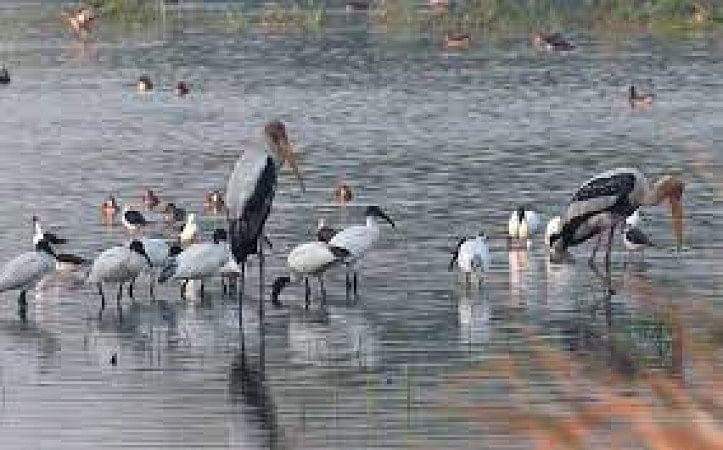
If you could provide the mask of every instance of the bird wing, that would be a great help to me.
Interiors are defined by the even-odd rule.
[[[245,261],[248,255],[258,253],[258,239],[270,211],[274,196],[277,180],[277,169],[274,160],[263,151],[244,152],[237,163],[227,185],[226,198],[231,250],[237,263]]]
[[[527,221],[528,231],[529,235],[535,234],[540,225],[540,216],[535,211],[527,210],[525,212],[525,220]]]
[[[145,218],[142,214],[142,213],[136,210],[127,210],[124,215],[124,216],[129,223],[134,224],[146,224],[146,222]]]
[[[102,252],[94,261],[88,276],[89,282],[96,282],[124,279],[125,271],[124,263],[128,259],[130,251],[126,248],[122,246],[116,246]]]
[[[287,257],[287,261],[289,268],[295,272],[303,274],[310,273],[314,273],[325,270],[331,264],[340,260],[331,250],[328,245],[322,242],[314,241],[316,242],[309,242],[299,245],[292,250]]]
[[[145,251],[152,263],[154,267],[163,267],[166,263],[169,256],[169,245],[164,239],[150,238],[142,238],[141,241],[144,247]]]
[[[208,243],[200,243],[189,246],[186,250],[176,257],[176,262],[177,266],[173,277],[180,279],[202,277],[210,276],[220,270],[228,261],[228,254],[224,247],[216,244]]]
[[[377,237],[377,233],[371,228],[364,225],[355,225],[347,228],[336,234],[328,243],[331,246],[339,247],[348,250],[353,257],[360,257],[373,245]]]
[[[519,233],[519,222],[518,215],[517,211],[513,211],[510,216],[508,223],[508,233],[509,237],[513,238],[517,238]]]
[[[8,262],[0,271],[0,292],[19,288],[35,280],[39,279],[45,274],[52,270],[53,265],[47,258],[35,251],[22,253]]]

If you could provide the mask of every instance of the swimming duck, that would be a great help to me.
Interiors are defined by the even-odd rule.
[[[145,75],[141,75],[137,83],[137,87],[139,91],[149,91],[153,89],[153,84],[149,76]]]
[[[10,78],[9,73],[4,64],[3,64],[1,68],[0,69],[0,84],[9,84],[10,82]]]
[[[471,42],[470,34],[460,33],[448,33],[445,37],[445,45],[447,48],[460,49],[464,49],[468,48]]]
[[[351,201],[353,197],[352,191],[349,185],[345,183],[337,183],[334,190],[333,198],[335,202],[340,203],[345,203]]]
[[[224,200],[224,196],[220,190],[214,190],[212,191],[208,191],[205,196],[204,204],[207,209],[216,211],[223,210],[225,206]]]
[[[149,189],[144,193],[142,197],[143,203],[147,208],[152,209],[156,207],[160,204],[160,200],[158,196],[153,191]]]
[[[104,216],[113,216],[119,211],[119,207],[114,196],[110,195],[107,200],[102,203],[101,207],[101,211]]]
[[[67,20],[73,31],[77,34],[90,31],[90,26],[95,18],[94,11],[89,7],[83,7],[70,13],[64,13]]]
[[[549,34],[539,33],[535,33],[532,39],[533,43],[536,47],[550,51],[569,51],[574,50],[575,46],[558,33]]]
[[[187,83],[183,81],[179,81],[176,86],[175,91],[178,96],[183,96],[187,95],[190,91],[190,89]]]
[[[629,100],[631,107],[635,107],[637,105],[649,105],[653,103],[654,94],[648,93],[642,93],[638,92],[635,86],[631,85],[629,89]]]

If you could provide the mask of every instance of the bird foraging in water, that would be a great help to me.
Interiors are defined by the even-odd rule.
[[[139,78],[136,85],[137,85],[137,89],[142,92],[144,92],[149,91],[153,89],[153,83],[148,75],[143,75],[139,77]]]
[[[23,308],[26,303],[26,291],[33,289],[43,277],[56,269],[56,261],[55,254],[48,241],[44,239],[40,239],[35,245],[35,250],[20,254],[6,263],[0,270],[0,292],[15,290],[21,290],[18,300],[18,304]]]
[[[561,252],[595,237],[596,243],[590,256],[589,263],[594,264],[595,256],[604,235],[607,235],[607,247],[605,259],[606,267],[609,274],[611,246],[615,229],[630,215],[641,206],[657,205],[667,200],[670,204],[673,233],[679,250],[682,246],[683,234],[683,206],[682,202],[684,183],[677,175],[664,175],[651,185],[642,172],[634,168],[618,168],[597,175],[584,183],[573,195],[562,218],[560,232],[553,234],[550,238],[553,247],[556,251]]]
[[[557,33],[548,34],[544,33],[535,33],[532,38],[533,44],[538,48],[550,51],[570,51],[576,48],[575,46],[565,39],[561,34]]]
[[[279,308],[283,305],[278,299],[283,288],[291,282],[298,282],[303,278],[305,282],[305,306],[308,310],[310,299],[309,277],[313,275],[317,278],[322,299],[322,304],[326,304],[326,291],[324,285],[323,274],[330,268],[343,262],[351,254],[348,250],[330,245],[323,242],[315,241],[301,244],[292,249],[287,258],[287,264],[291,275],[278,277],[273,284],[271,298],[272,303]]]
[[[317,231],[316,235],[318,241],[327,243],[337,234],[337,230],[325,224],[325,220],[321,217],[318,222]]]
[[[4,64],[0,67],[0,84],[9,84],[11,80],[9,73],[7,69]]]
[[[531,238],[536,232],[541,222],[537,213],[520,206],[516,210],[512,212],[508,221],[508,243],[511,248],[527,248],[531,242]]]
[[[213,236],[213,243],[199,243],[193,244],[171,259],[161,272],[158,281],[163,283],[170,279],[183,280],[181,287],[181,297],[186,299],[186,288],[188,280],[201,280],[201,296],[204,296],[204,280],[216,276],[220,276],[220,271],[228,263],[230,256],[227,240],[227,232],[223,229],[215,229]]]
[[[395,225],[391,218],[377,206],[369,206],[366,210],[366,224],[350,226],[335,234],[333,238],[327,243],[331,246],[347,250],[350,255],[343,260],[347,266],[346,283],[347,295],[351,289],[357,295],[358,280],[356,266],[379,239],[380,231],[376,218],[380,218],[386,221],[395,229]],[[353,284],[349,279],[349,268],[353,273]]]
[[[133,240],[127,245],[113,247],[104,251],[97,256],[93,262],[91,269],[88,275],[87,282],[97,284],[99,294],[101,297],[101,310],[105,309],[105,298],[102,285],[109,282],[117,282],[119,285],[117,297],[117,305],[120,309],[123,283],[134,281],[146,265],[153,267],[152,263],[147,253],[143,244],[140,240]],[[132,288],[128,294],[133,297]]]
[[[628,99],[631,106],[633,108],[640,105],[651,105],[654,98],[654,94],[650,93],[641,93],[637,91],[636,87],[631,85],[629,89],[629,94]]]
[[[247,147],[239,158],[229,179],[226,190],[226,203],[231,250],[234,260],[241,270],[241,286],[239,290],[239,307],[241,307],[246,259],[251,255],[258,255],[259,261],[260,299],[263,306],[263,267],[264,262],[263,247],[260,243],[266,221],[270,213],[275,194],[279,172],[285,163],[289,164],[300,185],[302,192],[305,192],[302,176],[297,165],[295,153],[289,141],[285,126],[281,121],[275,120],[266,124],[263,129],[265,145]]]
[[[449,271],[453,270],[455,263],[456,263],[460,271],[464,276],[465,280],[465,287],[471,286],[471,276],[473,272],[478,275],[478,283],[482,282],[484,272],[488,272],[490,267],[490,254],[485,233],[482,230],[475,238],[463,238],[459,239],[453,252],[449,267]]]

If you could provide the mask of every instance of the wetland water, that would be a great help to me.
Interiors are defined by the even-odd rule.
[[[237,302],[223,297],[218,283],[206,287],[207,299],[180,301],[177,285],[162,286],[151,303],[142,280],[135,303],[124,299],[122,320],[112,307],[99,319],[96,289],[56,275],[28,299],[27,323],[19,320],[15,293],[4,293],[0,305],[0,446],[4,448],[194,447],[277,448],[531,448],[530,435],[504,427],[474,408],[478,404],[501,412],[543,403],[553,417],[584,401],[547,366],[534,362],[541,347],[595,373],[629,375],[639,368],[681,375],[689,389],[711,389],[691,352],[720,332],[722,223],[723,39],[715,33],[668,37],[643,34],[599,35],[572,29],[569,34],[580,50],[565,56],[534,51],[523,34],[476,40],[470,50],[456,53],[441,49],[439,35],[384,33],[358,20],[317,33],[235,32],[197,22],[188,10],[181,20],[140,30],[102,29],[84,44],[70,37],[52,17],[20,26],[1,43],[0,58],[11,70],[12,84],[1,87],[0,246],[3,261],[31,247],[30,216],[37,214],[58,233],[71,239],[70,249],[89,258],[125,239],[122,227],[102,225],[98,207],[109,193],[136,202],[145,188],[201,213],[205,191],[223,186],[245,142],[256,138],[265,120],[282,118],[299,152],[308,190],[303,196],[288,173],[283,176],[267,230],[274,243],[267,270],[267,296],[272,278],[283,273],[288,249],[311,236],[320,215],[334,226],[363,222],[363,206],[378,203],[396,220],[396,231],[382,224],[382,241],[364,262],[358,302],[346,302],[341,270],[328,275],[329,311],[303,311],[303,288],[289,287],[282,298],[288,307],[279,311],[267,304],[264,328],[259,326],[256,263],[248,271],[243,336],[239,336]],[[585,262],[589,247],[576,249],[576,264],[550,265],[538,238],[528,252],[508,252],[501,237],[510,210],[526,203],[547,218],[557,213],[576,187],[593,174],[618,166],[637,166],[652,176],[673,168],[685,175],[686,249],[680,257],[670,252],[671,234],[665,208],[648,209],[644,227],[661,246],[646,253],[646,264],[625,264],[621,240],[616,240],[613,268],[617,294],[608,300]],[[461,291],[446,265],[457,236],[485,229],[492,236],[492,269],[483,290]],[[657,94],[650,110],[631,110],[624,97],[631,82]],[[340,178],[352,185],[356,201],[343,208],[330,205],[333,183]],[[156,91],[138,94],[131,83],[145,72],[156,81]],[[192,94],[179,100],[170,89],[181,78],[192,84]],[[201,215],[204,240],[224,218]],[[637,357],[620,357],[608,343],[624,341]],[[665,320],[673,315],[682,328],[687,345],[675,345],[676,328]],[[608,449],[605,432],[596,432],[585,443]],[[711,367],[721,366],[720,353],[703,354]],[[513,367],[521,385],[516,388],[502,367]],[[2,15],[21,14],[10,7]]]

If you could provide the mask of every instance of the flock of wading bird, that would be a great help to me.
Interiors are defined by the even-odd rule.
[[[149,294],[154,297],[154,282],[180,281],[182,298],[189,280],[200,280],[200,289],[203,296],[204,280],[221,276],[224,294],[228,291],[224,277],[235,278],[240,308],[243,296],[246,265],[252,255],[258,259],[260,301],[262,306],[264,295],[264,249],[272,244],[263,231],[270,215],[281,169],[287,163],[305,192],[304,182],[283,122],[273,120],[263,127],[263,144],[245,147],[228,180],[224,197],[219,190],[206,193],[206,208],[225,212],[227,228],[215,228],[211,242],[197,242],[198,227],[194,215],[169,202],[162,210],[166,221],[186,220],[174,241],[143,236],[149,222],[141,211],[128,205],[120,207],[112,196],[100,206],[104,215],[121,214],[121,221],[130,234],[128,242],[103,251],[91,261],[69,254],[57,254],[52,246],[66,244],[65,240],[44,230],[38,217],[33,218],[33,251],[25,252],[6,263],[0,270],[0,291],[20,290],[19,305],[25,306],[27,291],[56,269],[69,265],[80,271],[87,283],[97,286],[101,301],[101,314],[105,306],[104,284],[118,284],[117,305],[120,309],[124,284],[128,284],[129,295],[133,298],[133,287],[141,272],[149,273]],[[674,235],[679,250],[683,239],[683,181],[676,175],[664,175],[651,184],[642,172],[633,168],[617,168],[594,176],[576,190],[560,216],[552,218],[547,226],[544,237],[551,258],[564,260],[570,248],[590,240],[595,241],[589,261],[594,268],[596,252],[605,245],[605,267],[609,282],[611,249],[616,228],[623,228],[625,245],[630,250],[641,250],[652,244],[639,226],[638,208],[669,202]],[[288,275],[277,277],[272,285],[271,302],[282,307],[279,297],[284,287],[291,283],[305,282],[305,307],[310,305],[309,278],[318,279],[322,307],[327,303],[323,275],[334,267],[344,267],[346,272],[346,295],[358,292],[358,268],[365,255],[372,250],[380,235],[380,219],[395,227],[394,221],[379,206],[370,206],[365,210],[366,222],[336,231],[320,221],[315,239],[299,244],[287,256]],[[480,283],[489,265],[489,252],[485,233],[460,240],[453,253],[450,269],[457,265],[468,288],[474,275]],[[539,214],[520,206],[512,212],[508,224],[508,246],[525,250],[540,226]],[[348,185],[338,185],[334,197],[341,202],[351,200],[352,194]],[[148,191],[143,195],[143,203],[150,208],[160,207],[161,201],[155,193]]]

